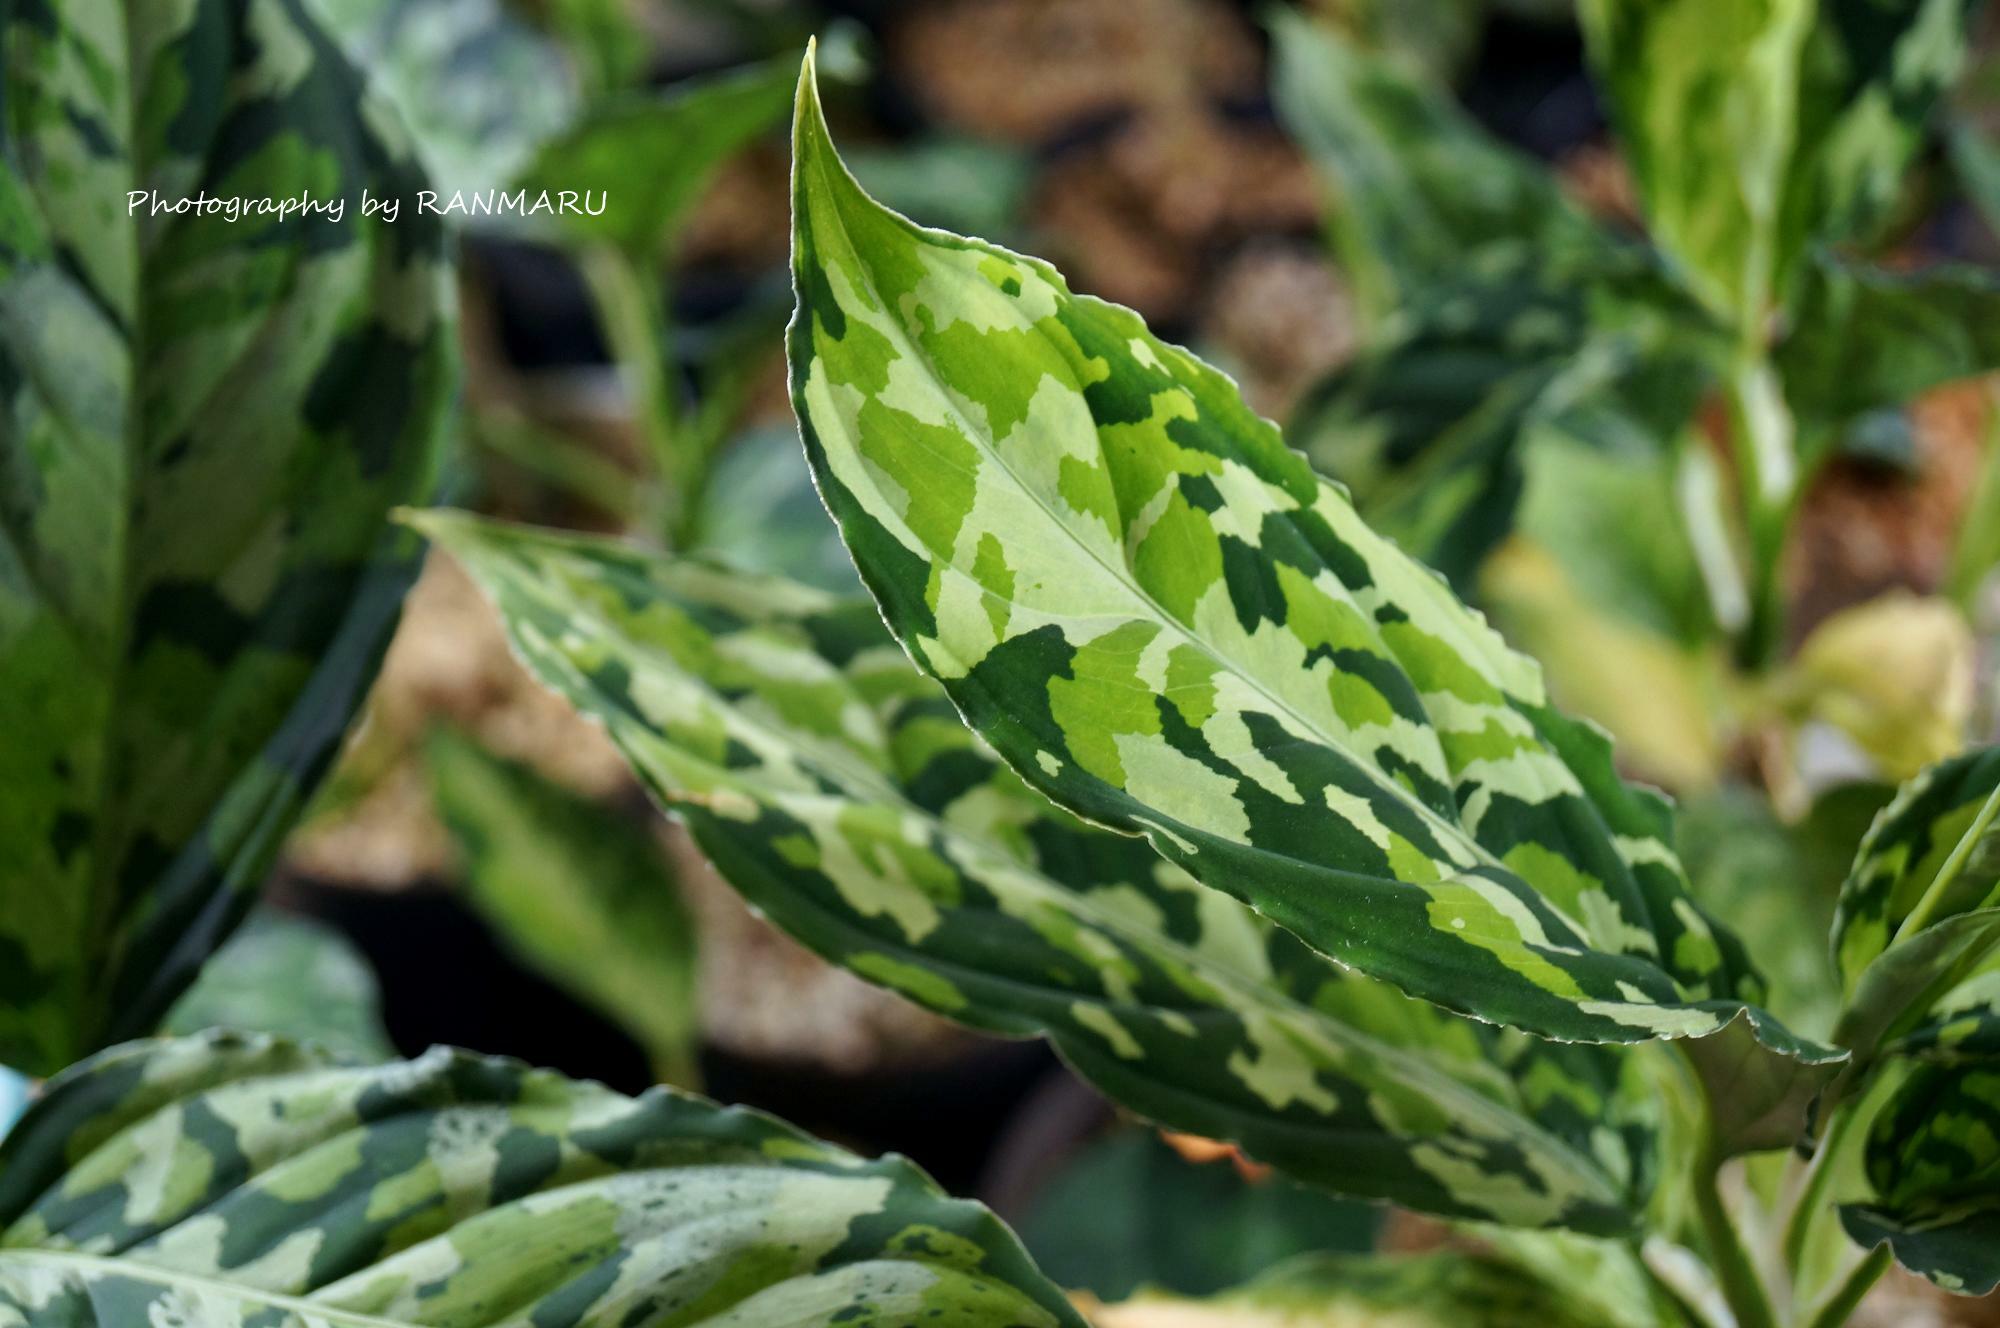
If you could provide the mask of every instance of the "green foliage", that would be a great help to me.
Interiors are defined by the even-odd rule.
[[[609,244],[635,259],[651,259],[666,249],[724,161],[780,121],[788,106],[794,71],[788,55],[721,75],[679,82],[663,92],[634,91],[605,99],[565,132],[545,143],[519,182],[530,189],[592,191],[605,202],[601,215],[566,214],[560,220],[578,239]]]
[[[838,163],[807,73],[795,130],[795,279],[801,305],[789,339],[795,401],[820,489],[891,629],[983,737],[1031,785],[1071,811],[1148,841],[1199,880],[1242,899],[1328,956],[1448,1008],[1550,1037],[1605,1042],[1707,1037],[1743,1019],[1776,1058],[1802,1068],[1840,1057],[1800,1041],[1752,1006],[1761,989],[1739,946],[1687,898],[1664,801],[1617,779],[1603,735],[1551,709],[1534,663],[1514,653],[1430,573],[1360,522],[1341,489],[1316,476],[1216,370],[1150,335],[1132,312],[1071,293],[1051,268],[989,245],[918,229],[867,199]]]
[[[205,964],[198,979],[169,1012],[163,1031],[181,1037],[216,1027],[270,1034],[294,1041],[314,1043],[355,1062],[388,1059],[395,1053],[382,1023],[380,990],[368,962],[339,932],[321,922],[262,908]]]
[[[1107,1300],[1122,1300],[1143,1287],[1189,1296],[1210,1296],[1246,1283],[1285,1259],[1313,1252],[1365,1252],[1373,1245],[1379,1222],[1375,1210],[1273,1177],[1248,1182],[1229,1162],[1190,1163],[1149,1130],[1122,1129],[1084,1147],[1038,1196],[1031,1211],[1016,1224],[1023,1241],[1044,1271],[1061,1284],[1088,1291]]]
[[[563,129],[577,114],[576,78],[558,49],[499,0],[316,0],[316,10],[352,60],[369,75],[372,87],[399,112],[437,193],[446,201],[454,193],[505,188],[543,142]]]
[[[1520,1267],[1490,1256],[1453,1250],[1408,1255],[1310,1254],[1291,1260],[1240,1287],[1197,1303],[1155,1292],[1143,1293],[1128,1303],[1135,1309],[1157,1307],[1174,1315],[1160,1320],[1200,1328],[1239,1325],[1327,1325],[1394,1323],[1399,1328],[1602,1328],[1610,1322],[1588,1288],[1545,1283],[1526,1275]]]
[[[482,1325],[551,1320],[593,1328],[658,1318],[800,1324],[1083,1326],[1001,1225],[978,1205],[945,1198],[925,1176],[899,1157],[868,1163],[758,1114],[657,1088],[637,1099],[510,1062],[440,1048],[417,1060],[357,1068],[281,1041],[222,1036],[117,1047],[61,1075],[0,1147],[0,1322],[58,1325],[228,1322]]]
[[[468,737],[440,730],[425,752],[440,812],[456,843],[464,886],[472,902],[515,951],[544,975],[624,1027],[644,1049],[661,1081],[686,1086],[696,1084],[699,1029],[695,931],[660,844],[640,824],[546,779],[529,767],[497,757]]]
[[[1612,1232],[1627,1230],[1652,1181],[1653,1128],[1637,1063],[1604,1049],[1541,1042],[1427,1006],[1323,961],[1293,937],[1160,860],[1144,841],[1089,827],[1035,795],[960,724],[943,692],[909,667],[870,605],[692,562],[651,559],[617,545],[434,512],[415,518],[493,597],[522,661],[605,730],[731,883],[778,925],[826,957],[941,1013],[995,1033],[1048,1036],[1070,1064],[1112,1098],[1172,1128],[1240,1142],[1253,1156],[1332,1189],[1450,1215]]]
[[[315,784],[370,677],[411,571],[409,538],[384,525],[386,508],[426,491],[451,373],[443,236],[433,219],[411,214],[422,175],[364,108],[362,80],[295,0],[202,0],[185,5],[44,6],[11,15],[0,209],[8,238],[0,270],[9,334],[0,356],[8,425],[0,434],[0,731],[0,859],[0,1061],[42,1074],[115,1039],[149,1031],[250,904],[269,860]],[[215,196],[341,198],[344,216],[128,216],[127,189],[155,189],[170,202],[200,188]],[[396,225],[359,215],[362,191],[408,199]]]

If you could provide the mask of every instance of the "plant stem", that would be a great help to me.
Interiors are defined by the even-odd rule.
[[[1890,1264],[1890,1248],[1884,1244],[1876,1247],[1857,1264],[1821,1305],[1809,1322],[1808,1328],[1839,1328],[1847,1322],[1855,1309]]]
[[[1738,642],[1739,663],[1755,671],[1770,665],[1782,644],[1784,611],[1781,562],[1787,529],[1799,486],[1794,423],[1775,373],[1759,347],[1742,351],[1727,387],[1733,447],[1739,472],[1749,549],[1749,620]]]
[[[1708,1248],[1707,1253],[1719,1286],[1740,1328],[1777,1328],[1770,1300],[1721,1195],[1718,1182],[1723,1161],[1711,1140],[1704,1143],[1696,1160],[1691,1190],[1694,1208]]]
[[[655,498],[658,530],[670,549],[676,547],[693,500],[689,487],[691,465],[682,438],[682,408],[673,353],[673,325],[662,271],[657,264],[638,262],[611,246],[595,246],[582,252],[580,266],[598,312],[601,329],[620,373],[632,395],[633,410],[652,463],[658,488]]]

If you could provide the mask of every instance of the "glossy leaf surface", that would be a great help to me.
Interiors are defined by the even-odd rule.
[[[0,433],[0,769],[0,859],[0,1060],[42,1075],[105,1043],[150,1030],[241,915],[366,688],[410,575],[408,536],[385,526],[386,509],[426,491],[451,374],[443,234],[411,197],[424,184],[389,118],[364,104],[362,79],[296,0],[206,0],[167,6],[73,0],[12,15],[0,178],[0,302],[10,332],[0,353],[7,428]],[[343,214],[154,214],[127,192],[151,190],[169,204],[188,196],[340,202]],[[397,224],[360,216],[362,192],[405,197]]]
[[[467,1327],[553,1321],[590,1328],[646,1322],[764,1325],[973,1325],[1081,1328],[1081,1321],[998,1221],[977,1204],[949,1199],[904,1159],[862,1160],[762,1115],[657,1088],[636,1099],[512,1062],[439,1048],[414,1061],[354,1067],[279,1041],[221,1036],[121,1046],[63,1074],[0,1147],[0,1323],[58,1328],[125,1328],[136,1323]]]
[[[1341,489],[1319,478],[1215,369],[1150,335],[1133,312],[1071,293],[1053,268],[980,242],[919,229],[872,203],[844,171],[827,136],[808,68],[795,125],[795,277],[800,303],[789,340],[794,399],[821,491],[890,627],[971,724],[1026,781],[1063,806],[1114,829],[1140,834],[1202,882],[1236,895],[1325,954],[1437,1004],[1551,1037],[1592,1042],[1707,1036],[1744,1017],[1759,988],[1739,946],[1687,898],[1664,801],[1617,779],[1603,734],[1550,708],[1535,664],[1511,651],[1429,571],[1362,524]],[[1747,1016],[1781,1059],[1832,1060],[1754,1011]]]
[[[726,878],[778,925],[828,958],[957,1020],[1006,1035],[1046,1034],[1075,1068],[1110,1097],[1173,1128],[1241,1143],[1253,1156],[1333,1189],[1451,1215],[1618,1232],[1652,1179],[1651,1125],[1627,1058],[1607,1049],[1546,1043],[1453,1016],[1333,966],[1227,897],[1199,886],[1137,839],[1088,827],[1035,795],[960,724],[944,695],[897,651],[870,605],[692,563],[656,561],[616,545],[428,512],[420,527],[455,554],[498,604],[519,655],[543,680],[600,721],[654,791],[683,819]]]

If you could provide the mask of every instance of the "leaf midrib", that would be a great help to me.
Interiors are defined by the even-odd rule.
[[[1621,1208],[1626,1202],[1595,1159],[1551,1133],[1525,1113],[1480,1093],[1414,1050],[1376,1038],[1316,1010],[1273,987],[1254,982],[1162,933],[1136,931],[1127,923],[1102,911],[1085,896],[1054,881],[1040,865],[1020,861],[1002,846],[947,822],[935,812],[912,803],[899,787],[870,769],[856,785],[844,785],[839,797],[858,804],[871,797],[923,818],[944,839],[970,848],[974,856],[995,859],[1038,883],[1058,904],[1138,948],[1165,954],[1248,1005],[1274,1007],[1355,1053],[1409,1067],[1411,1079],[1436,1081],[1409,1085],[1452,1101],[1454,1120],[1487,1120],[1499,1138],[1528,1133],[1552,1152],[1577,1160],[1572,1172],[1603,1181],[1600,1201]],[[585,599],[561,603],[540,579],[519,577],[513,583],[530,590],[545,605],[591,621],[609,637],[649,654],[654,653]],[[738,707],[667,653],[668,665],[677,677],[709,697],[716,705],[787,748],[798,749],[790,737]],[[832,797],[822,790],[758,790],[749,796],[768,805],[776,797]],[[838,781],[852,764],[843,760],[823,767]],[[588,685],[590,679],[565,651],[556,654]],[[1019,979],[974,968],[983,978],[1021,985]],[[930,963],[933,959],[918,943],[905,940],[904,946]],[[1210,1003],[1191,1007],[1198,1014],[1227,1008]],[[735,771],[724,771],[733,781],[756,787]],[[660,738],[680,754],[693,755],[683,745]],[[1093,1002],[1114,1009],[1118,1002],[1106,996]],[[1190,1013],[1175,1007],[1148,1004],[1145,1008]],[[801,760],[817,763],[817,753],[800,752]],[[1035,1020],[1049,1036],[1055,1031],[1041,1019]],[[533,664],[523,659],[523,666],[539,675]],[[520,654],[510,630],[509,646]],[[833,670],[846,683],[845,672]]]
[[[892,314],[887,320],[906,357],[919,365],[938,389],[945,409],[961,423],[966,439],[1006,474],[1017,492],[1033,504],[1080,554],[1099,566],[1121,586],[1162,626],[1172,631],[1243,682],[1279,712],[1291,717],[1304,731],[1313,735],[1316,741],[1336,751],[1359,756],[1359,751],[1333,738],[1290,703],[1272,693],[1261,680],[1212,643],[1199,636],[1168,612],[1151,594],[1133,580],[1129,567],[1113,567],[1096,551],[1075,536],[1068,523],[1059,518],[1041,493],[1026,483],[1005,459],[986,429],[972,429],[972,422],[958,406],[930,357],[919,352],[902,320]],[[1384,774],[1372,756],[1363,760],[1374,784],[1399,801],[1421,819],[1469,851],[1479,863],[1514,876],[1514,872],[1474,838],[1460,822],[1449,821]],[[846,176],[851,192],[921,238],[926,229],[872,201],[830,147],[815,153],[823,173],[827,168],[825,158],[832,157],[832,166]],[[850,252],[859,260],[860,251],[842,219],[842,235]],[[1537,898],[1566,924],[1574,929],[1574,924],[1536,891]],[[830,185],[823,185],[836,216],[842,211]],[[879,306],[894,309],[878,287],[873,290]],[[1064,290],[1071,301],[1084,302],[1092,298]],[[1324,482],[1314,473],[1316,493],[1324,494]],[[1588,948],[1588,939],[1580,931],[1576,933],[1578,941]],[[873,272],[861,263],[872,287],[874,283]],[[1385,657],[1403,671],[1393,652]],[[1426,728],[1436,732],[1426,709]]]
[[[166,1288],[181,1288],[228,1297],[356,1328],[411,1328],[410,1321],[387,1319],[245,1285],[118,1258],[65,1251],[17,1248],[0,1250],[0,1272],[10,1263],[48,1264],[86,1274],[142,1281]]]

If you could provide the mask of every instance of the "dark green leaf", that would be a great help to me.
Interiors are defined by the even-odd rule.
[[[1298,1254],[1327,1251],[1363,1252],[1372,1246],[1380,1218],[1377,1210],[1274,1178],[1250,1182],[1226,1161],[1198,1165],[1186,1160],[1150,1131],[1126,1128],[1085,1147],[1050,1183],[1018,1226],[1024,1242],[1047,1273],[1062,1284],[1117,1301],[1144,1287],[1190,1296],[1212,1295],[1250,1280],[1279,1261]]]
[[[361,78],[296,0],[195,0],[187,5],[59,5],[14,12],[8,26],[4,168],[0,170],[0,302],[10,334],[0,352],[7,427],[0,431],[0,785],[0,859],[0,1060],[43,1074],[104,1043],[151,1029],[248,907],[267,865],[320,776],[370,679],[412,571],[413,541],[384,525],[386,509],[427,490],[452,371],[444,238],[436,219],[414,212],[422,173],[374,131],[382,112],[364,103]],[[128,189],[184,196],[340,202],[343,215],[128,215]],[[363,192],[403,199],[397,223],[360,215]]]

